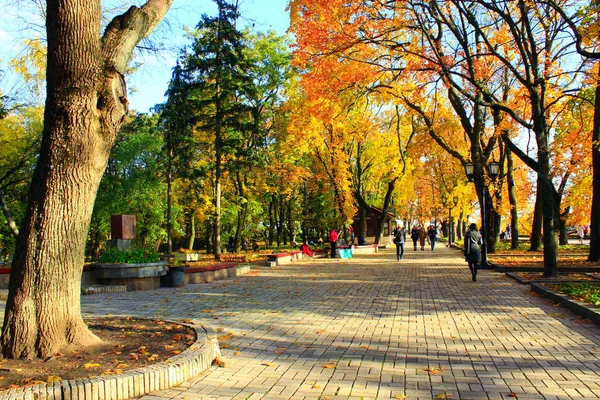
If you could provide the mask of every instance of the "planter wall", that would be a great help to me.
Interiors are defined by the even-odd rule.
[[[199,261],[201,256],[200,254],[196,253],[176,253],[175,255],[175,259],[179,261]]]

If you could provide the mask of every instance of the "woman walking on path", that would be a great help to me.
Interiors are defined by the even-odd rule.
[[[422,251],[424,251],[425,243],[427,235],[427,234],[423,226],[419,224],[419,228],[418,232],[420,245]]]
[[[464,242],[464,249],[465,259],[468,263],[469,268],[472,274],[472,281],[476,281],[477,267],[480,260],[480,247],[483,243],[481,235],[477,228],[476,224],[472,223],[469,228],[465,235]]]
[[[399,261],[403,259],[404,251],[404,245],[406,241],[406,232],[404,228],[405,227],[396,227],[394,231],[394,237],[393,241],[396,246],[396,249],[397,261]]]

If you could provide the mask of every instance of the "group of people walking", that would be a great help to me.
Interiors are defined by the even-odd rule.
[[[437,241],[437,229],[433,226],[429,226],[427,230],[421,225],[415,225],[411,230],[410,236],[413,242],[414,250],[416,252],[419,244],[422,251],[425,251],[425,243],[428,242],[431,247],[431,251],[434,251],[435,245]],[[393,241],[396,246],[397,259],[398,261],[402,259],[404,254],[404,248],[406,241],[406,228],[398,226],[394,229],[393,236]]]
[[[465,260],[468,264],[472,277],[472,281],[476,281],[477,267],[481,257],[481,246],[483,242],[481,234],[478,230],[476,224],[472,223],[469,227],[469,230],[465,233],[464,242],[464,250]],[[433,252],[437,241],[437,229],[430,225],[427,230],[421,225],[415,225],[411,230],[410,236],[413,241],[414,251],[417,251],[417,241],[420,246],[420,250],[424,251],[426,239],[430,244]],[[397,226],[393,232],[393,241],[396,246],[396,256],[398,261],[402,260],[404,256],[407,233],[404,227]]]

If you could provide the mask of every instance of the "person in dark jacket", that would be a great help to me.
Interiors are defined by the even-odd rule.
[[[429,236],[429,241],[431,246],[431,250],[434,251],[434,249],[437,239],[437,232],[435,227],[431,225],[430,225],[427,232],[428,238]]]
[[[464,249],[465,259],[468,263],[469,268],[472,274],[472,281],[476,281],[477,269],[478,264],[480,260],[481,252],[480,247],[483,243],[481,235],[477,228],[476,224],[472,223],[469,228],[465,235],[464,242]]]
[[[404,245],[406,241],[406,232],[404,228],[405,227],[396,227],[393,233],[394,238],[393,239],[394,244],[396,245],[396,251],[397,259],[398,261],[403,259],[404,251]]]
[[[414,225],[411,231],[411,238],[413,242],[414,247],[414,251],[417,251],[417,242],[419,239],[419,229],[417,225]]]

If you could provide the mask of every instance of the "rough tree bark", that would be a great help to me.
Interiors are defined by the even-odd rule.
[[[110,150],[127,110],[126,92],[123,75],[136,44],[153,31],[170,7],[172,0],[149,0],[140,8],[132,6],[127,12],[114,18],[101,37],[101,0],[48,0],[46,22],[48,46],[47,75],[47,94],[40,156],[31,182],[27,212],[18,239],[11,271],[9,292],[1,338],[2,355],[9,358],[50,357],[67,345],[88,346],[99,342],[83,322],[80,311],[80,287],[86,239],[98,185],[106,166]]]
[[[518,249],[518,211],[517,204],[516,187],[514,177],[514,167],[512,155],[512,151],[507,147],[507,174],[508,190],[510,207],[511,219],[510,228],[511,226],[511,249],[515,250]]]

